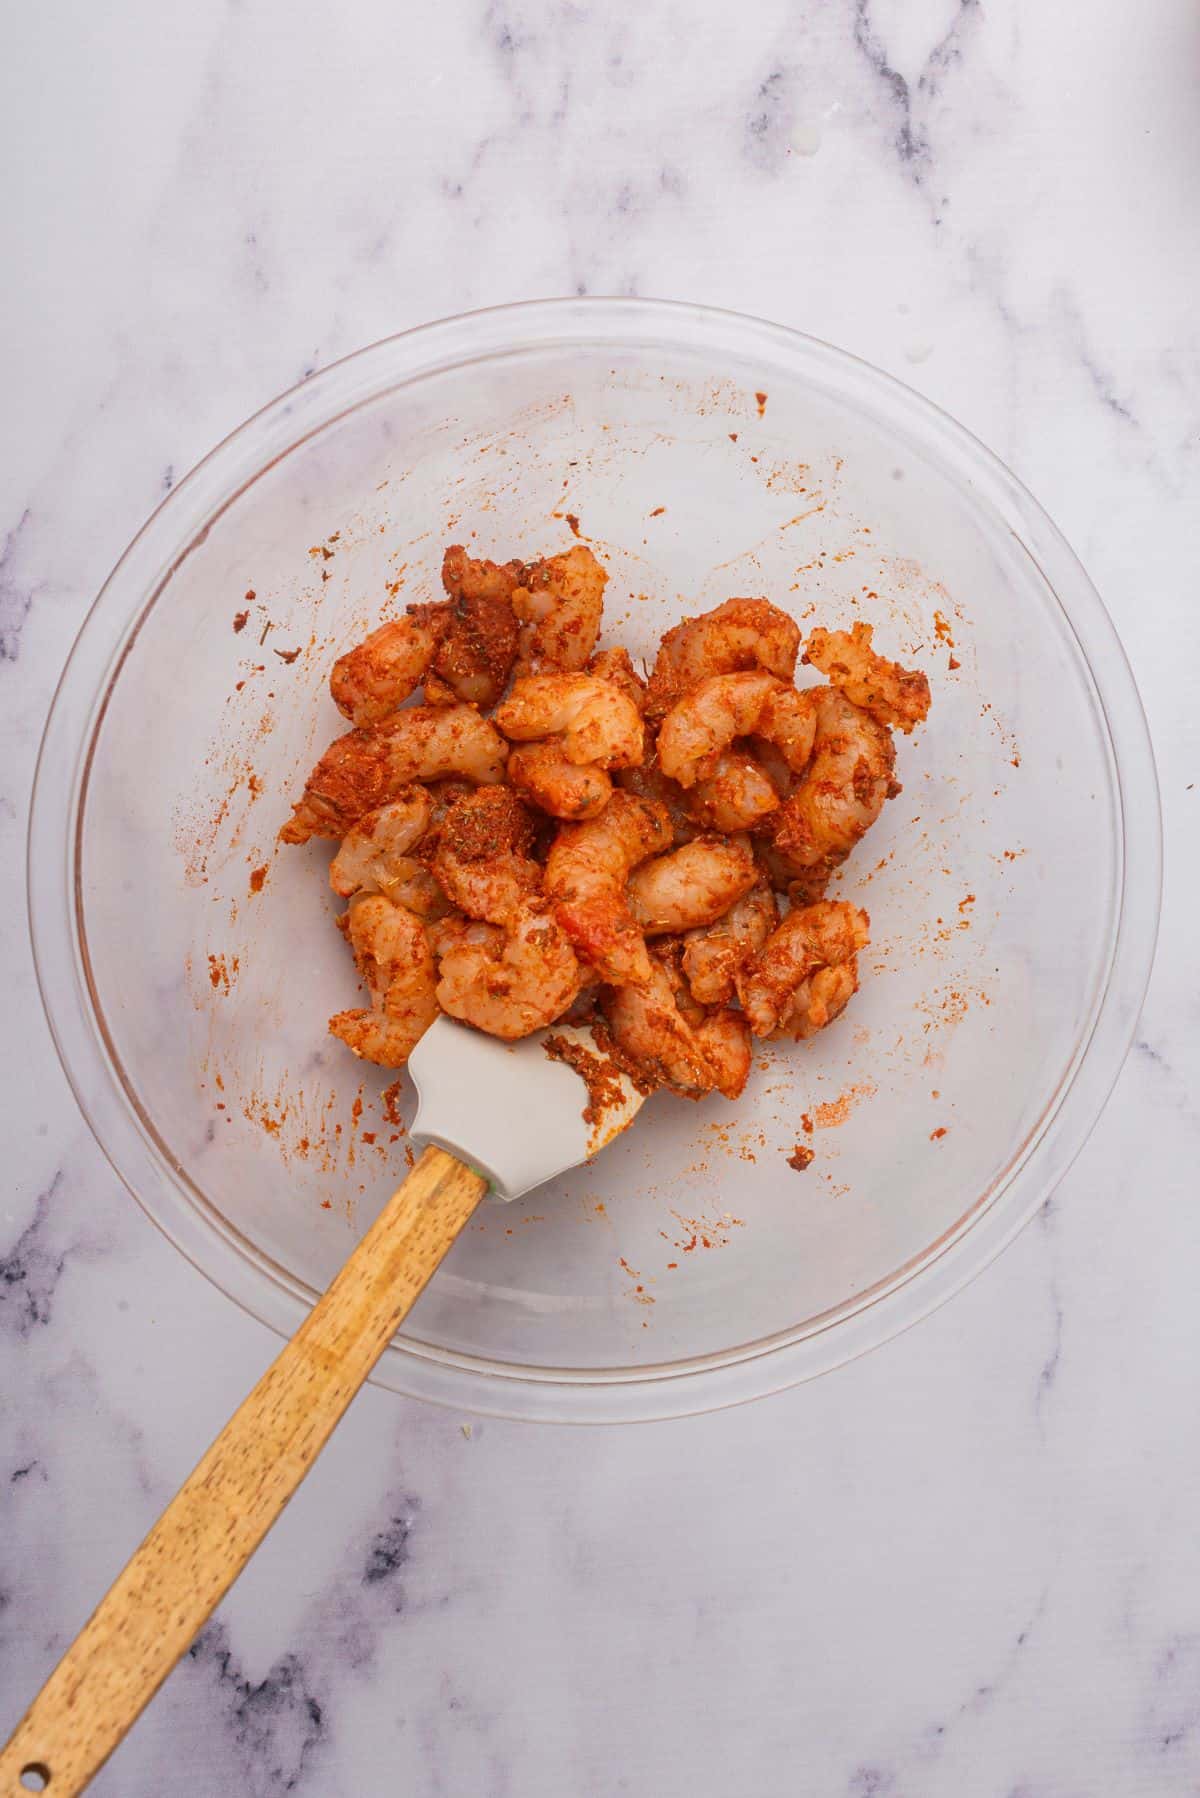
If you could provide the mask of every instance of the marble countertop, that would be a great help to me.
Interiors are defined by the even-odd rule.
[[[94,1786],[112,1798],[477,1793],[480,1798],[751,1793],[757,1798],[1067,1798],[1200,1791],[1200,1325],[1198,848],[1200,733],[1195,697],[1200,444],[1198,13],[1186,0],[1158,0],[1137,13],[957,0],[652,0],[640,7],[557,0],[398,6],[119,2],[88,10],[27,9],[11,25],[4,71],[5,424],[0,453],[0,854],[4,1180],[0,1195],[0,1724],[10,1724],[158,1510],[276,1350],[275,1338],[230,1305],[150,1227],[103,1160],[72,1102],[43,1025],[23,925],[23,837],[34,756],[53,685],[88,603],[130,536],[176,478],[242,417],[308,372],[387,332],[476,305],[565,292],[655,293],[746,309],[828,338],[889,369],[954,412],[1018,470],[1063,528],[1107,599],[1140,682],[1160,762],[1168,858],[1162,944],[1138,1040],[1100,1126],[1051,1203],[986,1275],[902,1340],[811,1385],[740,1410],[675,1424],[591,1431],[470,1420],[369,1390],[206,1633]]]

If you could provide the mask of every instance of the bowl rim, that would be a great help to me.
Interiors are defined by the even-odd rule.
[[[1075,641],[1105,728],[1117,830],[1118,887],[1107,976],[1063,1077],[1007,1166],[943,1236],[883,1281],[826,1315],[758,1342],[678,1362],[638,1368],[554,1369],[501,1364],[398,1336],[385,1352],[371,1379],[404,1394],[479,1413],[573,1423],[651,1420],[701,1412],[765,1395],[844,1364],[921,1320],[990,1264],[1047,1198],[1087,1139],[1126,1057],[1152,968],[1161,896],[1160,803],[1151,740],[1132,671],[1103,603],[1073,551],[1030,492],[990,449],[932,401],[849,351],[768,320],[685,301],[584,297],[512,302],[419,325],[356,350],[267,403],[221,440],[167,495],[121,555],[85,616],[54,692],[36,764],[27,839],[27,895],[35,971],[54,1044],[79,1107],[114,1171],[155,1225],[227,1297],[282,1336],[294,1331],[315,1295],[265,1257],[210,1206],[204,1213],[182,1187],[191,1180],[158,1139],[123,1081],[89,993],[86,941],[79,923],[79,834],[94,743],[120,668],[157,596],[223,510],[274,464],[337,419],[393,388],[496,355],[586,338],[628,344],[700,334],[746,358],[756,349],[814,380],[823,369],[869,398],[873,415],[886,425],[891,412],[945,453],[980,508],[995,513],[1035,565]]]

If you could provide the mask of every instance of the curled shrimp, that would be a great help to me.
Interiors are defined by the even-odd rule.
[[[329,746],[309,776],[302,797],[293,807],[293,817],[279,830],[280,841],[300,845],[314,836],[341,837],[366,813],[386,803],[413,780],[431,780],[459,774],[478,784],[499,782],[503,778],[506,744],[495,728],[470,705],[442,707],[410,707],[372,727],[349,732]]]
[[[753,829],[780,807],[780,796],[760,756],[743,749],[730,748],[720,754],[710,775],[697,782],[690,795],[691,809],[700,824],[709,829],[724,832],[738,832]]]
[[[816,628],[811,632],[806,645],[804,660],[819,669],[854,705],[869,713],[878,723],[908,733],[926,718],[931,703],[928,679],[922,671],[908,670],[872,650],[873,626],[857,621],[849,633]]]
[[[534,837],[534,821],[518,797],[506,786],[481,787],[452,804],[440,828],[432,863],[433,873],[449,901],[470,918],[502,925],[541,888],[541,870],[530,854]]]
[[[645,709],[647,693],[646,683],[635,669],[629,651],[622,646],[617,645],[599,650],[591,657],[586,666],[586,671],[590,674],[609,681],[620,689],[635,705],[640,713]]]
[[[346,898],[359,891],[387,890],[384,884],[396,859],[407,857],[428,830],[433,814],[433,801],[425,788],[414,785],[401,790],[391,802],[364,815],[347,834],[330,867],[330,883],[335,893]]]
[[[511,784],[525,794],[543,811],[555,818],[565,820],[584,820],[596,816],[606,805],[612,792],[612,782],[608,774],[596,764],[576,764],[568,759],[560,739],[552,739],[520,745],[511,749],[507,763],[507,778]]]
[[[737,990],[752,1031],[759,1036],[790,1036],[798,1040],[812,1036],[840,1014],[858,987],[857,953],[869,942],[869,914],[845,901],[820,901],[789,913],[737,979]]]
[[[445,624],[432,664],[435,680],[445,686],[447,697],[487,708],[495,704],[504,689],[518,651],[518,625],[511,602],[523,570],[518,561],[501,564],[470,557],[461,545],[451,545],[443,557],[442,581],[450,603],[437,611],[445,612]],[[426,680],[426,702],[441,698],[436,685]]]
[[[635,921],[647,936],[677,933],[716,922],[755,884],[759,872],[747,842],[700,835],[684,845],[640,864],[628,881],[628,908]]]
[[[834,687],[812,689],[816,714],[816,734],[811,762],[800,782],[780,810],[772,841],[786,868],[814,894],[877,819],[886,798],[900,790],[893,780],[895,753],[891,732]]]
[[[645,752],[642,720],[634,702],[612,682],[586,673],[538,674],[517,680],[508,698],[497,709],[494,720],[501,731],[512,740],[523,742],[551,738],[561,743],[562,753],[574,765],[594,764],[604,769],[637,765]]]
[[[672,831],[664,808],[617,789],[599,816],[587,822],[563,824],[550,851],[545,868],[545,891],[554,903],[555,917],[582,957],[596,968],[602,980],[635,984],[650,977],[650,961],[641,932],[629,909],[625,886],[630,871],[649,856],[669,846]]]
[[[619,787],[638,797],[661,805],[667,813],[676,845],[687,841],[700,834],[701,828],[689,804],[689,796],[679,784],[665,776],[655,757],[640,766],[621,770],[616,777]]]
[[[356,961],[370,996],[370,1008],[343,1011],[329,1020],[329,1029],[359,1057],[386,1067],[401,1067],[438,1012],[434,958],[423,922],[411,912],[378,893],[355,899],[350,908],[347,928]]]
[[[382,625],[336,661],[330,675],[330,692],[338,709],[358,727],[372,726],[395,711],[418,686],[434,659],[447,622],[441,608],[424,607],[421,615],[411,614]]]
[[[778,905],[769,882],[761,877],[718,921],[689,931],[684,940],[681,961],[682,970],[694,999],[704,1006],[727,1006],[735,994],[735,979],[752,956],[760,950],[778,923]]]
[[[415,786],[404,789],[392,802],[368,813],[347,833],[330,867],[330,885],[338,895],[347,899],[358,893],[378,892],[426,921],[442,915],[450,908],[443,892],[424,863],[410,852],[422,842],[434,813],[434,802],[426,788]]]
[[[600,1003],[616,1044],[640,1066],[654,1083],[666,1085],[682,1096],[696,1099],[716,1089],[729,1099],[738,1097],[744,1087],[751,1063],[750,1035],[744,1017],[725,1009],[709,1016],[688,1002],[667,965],[653,957],[647,979],[639,985],[618,985],[605,991]]]
[[[451,919],[438,927],[436,941],[439,969],[436,996],[443,1011],[491,1035],[513,1041],[554,1021],[570,1008],[582,984],[582,970],[570,943],[552,915],[526,907],[511,917],[507,929],[491,923]]]
[[[665,715],[658,735],[658,756],[663,772],[688,789],[716,773],[722,755],[736,739],[752,735],[778,747],[792,772],[800,773],[808,762],[814,740],[815,710],[811,692],[800,692],[768,673],[742,672],[713,676],[699,682]]]
[[[800,639],[799,628],[787,614],[763,598],[733,598],[706,613],[685,620],[664,635],[649,682],[646,710],[650,718],[661,719],[697,682],[718,674],[761,669],[790,684],[794,675]]]
[[[521,584],[513,591],[512,608],[520,624],[517,672],[519,677],[552,671],[569,672],[583,670],[595,648],[601,624],[606,572],[587,546],[577,545],[570,550],[524,568]]]

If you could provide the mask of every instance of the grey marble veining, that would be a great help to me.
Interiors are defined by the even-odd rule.
[[[27,9],[11,29],[4,108],[5,415],[0,454],[0,1087],[7,1177],[0,1187],[0,1724],[10,1723],[141,1534],[274,1352],[274,1340],[198,1277],[146,1223],[91,1142],[58,1068],[40,1012],[23,926],[23,838],[36,746],[55,680],[87,605],[144,515],[211,444],[278,391],[378,335],[471,306],[566,291],[660,294],[737,307],[802,327],[887,367],[953,412],[1012,463],[1060,523],[1104,593],[1140,680],[1158,752],[1169,852],[1162,944],[1138,1042],[1093,1139],[1038,1222],[967,1292],[896,1344],[813,1385],[739,1411],[677,1424],[596,1433],[464,1419],[367,1391],[259,1556],[94,1788],[112,1798],[379,1794],[657,1798],[745,1791],[767,1798],[1110,1798],[1200,1791],[1200,1439],[1197,1435],[1200,962],[1195,928],[1200,752],[1194,690],[1200,397],[1197,20],[1186,0],[1111,16],[1082,3],[1006,8],[969,0],[749,0],[748,5],[470,0],[457,8],[195,3],[179,14],[124,0],[86,14]]]

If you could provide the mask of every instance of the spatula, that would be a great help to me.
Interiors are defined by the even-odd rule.
[[[43,1687],[0,1755],[0,1798],[46,1789],[52,1798],[69,1798],[85,1788],[191,1643],[296,1490],[329,1436],[485,1193],[510,1201],[596,1153],[633,1121],[643,1097],[623,1075],[607,1075],[602,1116],[590,1120],[589,1089],[574,1066],[546,1054],[545,1034],[599,1061],[589,1034],[566,1026],[507,1045],[441,1017],[424,1036],[408,1063],[421,1098],[411,1138],[425,1147],[414,1167],[298,1330],[227,1424],[116,1580]]]

